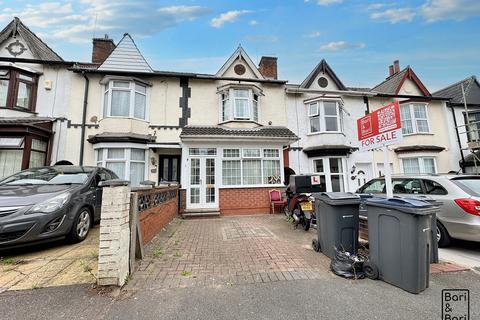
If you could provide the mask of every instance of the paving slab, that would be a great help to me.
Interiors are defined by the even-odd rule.
[[[0,292],[8,290],[17,290],[34,289],[52,286],[96,283],[98,252],[99,230],[99,226],[95,226],[90,232],[86,240],[77,244],[71,244],[65,241],[58,241],[16,249],[5,251],[0,251]]]

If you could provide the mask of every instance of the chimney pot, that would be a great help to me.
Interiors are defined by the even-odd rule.
[[[395,66],[391,65],[389,67],[389,76],[392,76],[394,73],[394,67]]]
[[[399,60],[395,60],[393,64],[394,66],[394,74],[398,73],[399,71],[400,73],[400,69]]]
[[[93,44],[92,53],[92,63],[103,63],[115,48],[116,47],[113,41],[113,39],[110,39],[106,33],[104,37],[105,38],[95,38],[92,40]]]
[[[265,78],[277,80],[278,76],[277,71],[277,57],[272,57],[262,56],[259,65],[259,71]]]

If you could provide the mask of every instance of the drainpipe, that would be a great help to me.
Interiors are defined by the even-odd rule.
[[[462,173],[466,173],[465,168],[465,161],[462,149],[462,146],[460,137],[458,129],[457,121],[454,108],[451,104],[448,104],[451,110],[453,118],[456,134],[457,139],[459,147],[462,163],[461,167]]]
[[[86,120],[87,108],[88,102],[89,80],[84,71],[82,74],[85,80],[84,98],[83,107],[82,119],[81,128],[81,135],[80,148],[79,165],[81,166],[83,165],[84,151],[85,138]]]

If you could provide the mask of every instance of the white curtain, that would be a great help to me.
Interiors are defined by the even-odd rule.
[[[140,185],[140,182],[144,181],[145,164],[142,162],[131,162],[130,167],[130,178],[131,184],[132,186],[136,186]]]
[[[0,179],[11,175],[21,170],[21,167],[23,155],[23,150],[0,150]]]
[[[261,161],[262,160],[244,160],[242,161],[243,167],[243,184],[246,185],[250,185],[261,184],[262,182]]]
[[[135,96],[134,116],[136,118],[142,119],[145,119],[146,98],[146,95],[137,92],[136,91]]]
[[[128,117],[129,115],[130,101],[130,91],[112,90],[111,114],[111,116],[123,116]]]
[[[45,165],[45,156],[46,154],[42,152],[31,151],[30,156],[29,164],[29,168],[41,167]]]
[[[9,80],[0,80],[0,106],[5,107],[6,105],[7,96]]]
[[[264,160],[263,163],[263,167],[264,175],[263,173],[264,184],[277,184],[281,183],[280,161],[281,160]]]
[[[126,179],[125,174],[125,162],[107,162],[105,167],[111,170],[115,173],[116,173],[119,178],[122,179]]]

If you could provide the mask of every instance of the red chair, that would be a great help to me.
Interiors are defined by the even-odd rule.
[[[275,206],[279,206],[281,211],[282,208],[287,205],[287,201],[286,199],[282,199],[282,195],[280,191],[281,190],[269,190],[269,195],[271,208],[270,213],[273,214],[275,213]]]

